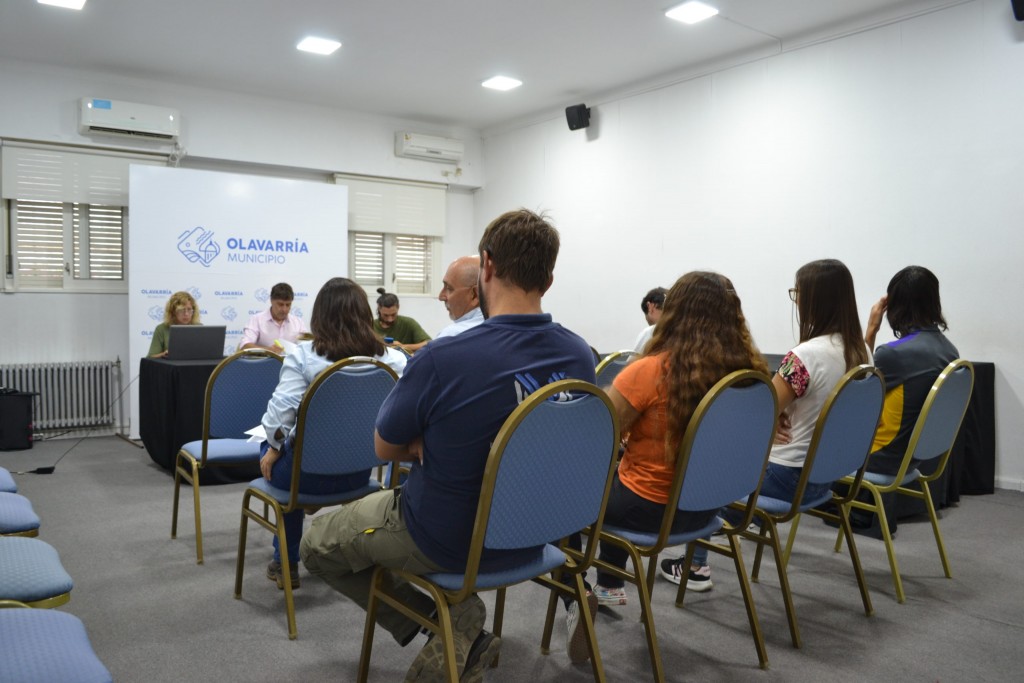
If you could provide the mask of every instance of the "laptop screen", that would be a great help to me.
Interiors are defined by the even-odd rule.
[[[224,357],[224,345],[226,333],[226,326],[182,325],[171,325],[169,330],[167,358],[171,360],[203,360],[220,359]]]

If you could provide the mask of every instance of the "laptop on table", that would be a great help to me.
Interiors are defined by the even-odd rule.
[[[226,326],[188,325],[171,325],[169,331],[167,360],[218,360],[224,357],[224,345],[226,334]]]

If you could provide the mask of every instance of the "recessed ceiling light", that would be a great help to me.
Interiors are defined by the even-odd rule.
[[[718,14],[719,10],[696,0],[691,0],[672,8],[665,13],[667,17],[688,24],[693,24],[702,21]]]
[[[87,0],[36,0],[40,4],[48,5],[75,10],[81,10],[85,4]]]
[[[305,38],[296,46],[298,50],[324,55],[330,55],[341,47],[341,43],[334,40],[309,36]]]
[[[522,85],[521,81],[513,78],[502,76],[495,76],[483,82],[482,85],[484,87],[501,91],[505,91],[513,89]]]

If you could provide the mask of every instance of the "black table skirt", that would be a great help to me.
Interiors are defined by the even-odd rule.
[[[205,393],[208,380],[220,360],[176,361],[144,357],[140,362],[139,381],[139,425],[141,439],[151,459],[165,469],[173,471],[176,454],[182,445],[202,438]],[[260,476],[258,464],[237,467],[213,468],[201,472],[200,484],[248,481]]]

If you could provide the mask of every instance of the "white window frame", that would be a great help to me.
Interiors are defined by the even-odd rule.
[[[4,139],[0,143],[0,159],[2,166],[0,193],[2,200],[0,226],[3,238],[0,248],[3,264],[3,275],[0,286],[3,291],[36,292],[51,292],[127,293],[127,268],[129,226],[128,209],[128,168],[131,163],[166,165],[166,155],[128,152]],[[51,285],[35,284],[19,273],[19,229],[16,212],[17,202],[35,202],[51,204],[62,212],[63,252],[63,273],[59,285],[54,278]],[[74,253],[75,240],[74,211],[76,206],[87,215],[90,207],[121,208],[121,275],[120,279],[81,277],[76,273]],[[87,235],[84,244],[88,245]]]
[[[349,273],[351,278],[365,288],[371,300],[376,298],[376,288],[381,287],[402,297],[436,297],[441,281],[441,247],[446,228],[447,185],[443,184],[343,174],[335,174],[335,183],[349,187]],[[413,290],[400,282],[398,264],[398,246],[402,236],[426,239],[430,263],[422,287]],[[373,282],[358,277],[356,270],[356,238],[358,234],[381,236],[383,245],[381,269],[384,281]]]

